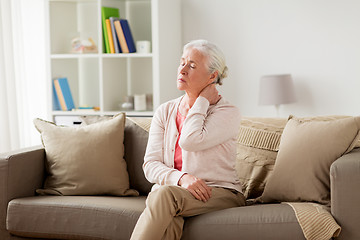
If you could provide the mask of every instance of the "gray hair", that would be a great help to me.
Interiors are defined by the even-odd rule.
[[[218,76],[216,82],[217,84],[222,85],[222,79],[227,77],[228,67],[226,66],[225,57],[221,50],[214,44],[209,42],[206,40],[193,40],[185,45],[183,49],[183,51],[192,48],[196,49],[202,53],[203,55],[208,57],[208,64],[209,72],[211,73],[218,72]]]

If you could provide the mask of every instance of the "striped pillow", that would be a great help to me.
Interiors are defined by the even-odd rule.
[[[272,172],[279,146],[282,131],[287,121],[285,118],[252,118],[248,117],[241,120],[237,147],[236,170],[239,178],[243,186],[243,192],[246,198],[255,198],[260,196],[264,189],[267,180]]]

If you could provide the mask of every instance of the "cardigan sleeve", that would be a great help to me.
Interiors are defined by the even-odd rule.
[[[179,171],[169,164],[167,165],[164,160],[165,142],[164,144],[165,134],[166,116],[164,107],[159,107],[155,113],[152,121],[149,133],[149,137],[145,155],[144,160],[143,169],[146,177],[148,181],[161,185],[177,185],[179,180],[184,173],[184,172]]]
[[[192,107],[189,111],[183,126],[179,144],[181,148],[187,151],[201,151],[218,145],[236,136],[239,130],[240,114],[236,107],[227,103],[219,103],[213,106],[211,110],[209,110],[209,103],[207,99],[199,96]]]

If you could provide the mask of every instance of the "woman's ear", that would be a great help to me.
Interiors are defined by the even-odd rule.
[[[210,75],[211,83],[216,83],[218,78],[218,71],[216,71]]]

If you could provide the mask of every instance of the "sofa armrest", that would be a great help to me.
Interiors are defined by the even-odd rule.
[[[6,153],[0,154],[0,239],[8,239],[8,234],[6,230],[6,215],[8,202],[13,199],[22,197],[33,196],[35,195],[35,190],[42,187],[45,169],[44,165],[45,163],[45,152],[43,148],[39,146],[28,148]]]
[[[331,167],[330,172],[331,194],[331,211],[337,222],[342,228],[341,233],[338,239],[342,239],[351,240],[360,239],[360,230],[359,226],[360,218],[360,167],[360,149],[358,148],[343,156],[334,162]]]

